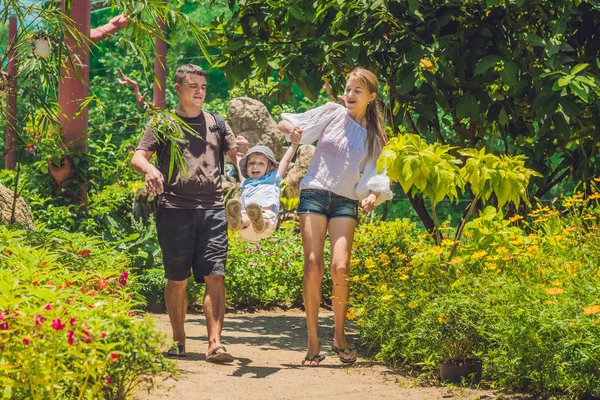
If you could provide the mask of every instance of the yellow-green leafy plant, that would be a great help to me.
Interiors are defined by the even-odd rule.
[[[521,201],[528,202],[526,188],[531,176],[541,176],[536,172],[524,166],[524,156],[493,155],[483,149],[458,149],[457,151],[466,161],[455,157],[449,153],[457,148],[437,143],[429,144],[418,135],[410,134],[403,134],[390,140],[384,148],[377,165],[380,170],[387,168],[387,173],[391,180],[399,182],[405,192],[414,195],[418,193],[430,200],[435,228],[434,232],[437,245],[442,246],[440,226],[435,207],[442,200],[447,197],[451,200],[458,201],[459,191],[463,192],[467,185],[472,195],[472,201],[456,231],[453,244],[446,259],[440,254],[441,261],[447,265],[455,254],[465,224],[469,219],[478,201],[487,202],[493,194],[497,200],[497,207],[501,207],[509,202],[519,205]]]

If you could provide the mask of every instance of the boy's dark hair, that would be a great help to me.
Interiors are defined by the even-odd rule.
[[[182,84],[187,74],[192,74],[207,77],[206,72],[200,67],[196,65],[192,64],[185,64],[178,67],[175,73],[174,79],[174,83]]]

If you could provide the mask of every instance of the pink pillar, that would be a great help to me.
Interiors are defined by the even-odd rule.
[[[8,98],[6,124],[6,147],[7,153],[5,157],[5,169],[14,170],[16,165],[16,153],[14,147],[14,142],[16,138],[17,116],[17,60],[16,49],[17,27],[17,21],[15,17],[11,17],[9,23],[8,65],[7,69],[8,89]]]
[[[155,77],[153,95],[153,105],[157,107],[164,108],[165,106],[166,80],[166,57],[167,43],[160,37],[156,37],[155,43],[156,49],[154,68]],[[162,33],[162,37],[166,36],[166,29],[163,20],[157,21]]]
[[[87,149],[87,141],[86,130],[88,126],[88,111],[87,106],[76,118],[75,115],[88,95],[89,73],[89,42],[78,43],[74,38],[67,35],[65,41],[70,50],[70,61],[65,60],[66,67],[61,67],[61,79],[59,79],[58,98],[59,107],[62,112],[59,117],[61,123],[64,141],[68,145],[80,148]],[[81,32],[84,37],[89,38],[90,34],[90,0],[71,1],[71,8],[69,16],[77,30]],[[62,8],[65,13],[65,0],[62,0]]]

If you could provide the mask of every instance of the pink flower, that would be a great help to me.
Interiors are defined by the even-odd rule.
[[[0,313],[0,320],[3,320],[4,319],[4,315],[1,311]]]
[[[46,318],[39,314],[35,316],[35,325],[37,326],[41,326],[46,319]]]
[[[23,343],[24,345],[28,345],[30,341],[28,338],[23,338]]]
[[[111,358],[114,360],[118,359],[119,355],[116,353],[111,353]]]
[[[50,310],[52,309],[52,305],[49,303],[43,308],[46,310]]]
[[[135,312],[131,312],[130,311],[129,316],[133,317],[137,314]]]
[[[57,318],[52,321],[52,328],[55,330],[60,330],[64,329],[66,325],[61,322],[61,319]]]

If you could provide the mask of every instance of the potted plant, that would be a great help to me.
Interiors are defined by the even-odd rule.
[[[429,353],[434,355],[438,362],[440,376],[442,381],[459,383],[464,380],[472,384],[477,384],[482,378],[482,362],[477,356],[484,342],[485,323],[484,319],[485,313],[483,306],[473,299],[470,295],[463,293],[444,293],[438,298],[429,303],[417,320],[417,325],[415,331],[421,347]]]
[[[164,271],[161,267],[154,269],[148,269],[142,270],[140,275],[136,282],[136,289],[138,293],[145,297],[147,304],[147,310],[151,312],[162,313],[166,311],[164,296],[165,287],[167,282],[164,276]]]

